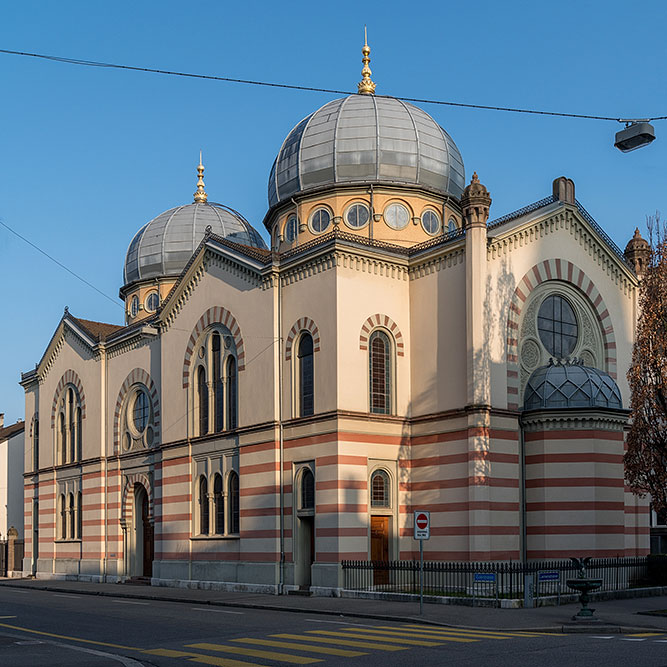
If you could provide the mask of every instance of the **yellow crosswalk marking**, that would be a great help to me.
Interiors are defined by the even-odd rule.
[[[368,642],[353,640],[337,639],[318,637],[314,637],[306,635],[286,634],[273,634],[272,637],[282,638],[287,639],[304,640],[309,642],[313,642],[337,645],[379,650],[392,652],[397,651],[407,650],[407,647],[404,647],[381,643],[376,641]]]
[[[185,652],[176,650],[166,649],[151,649],[149,650],[144,650],[143,653],[164,657],[171,657],[175,658],[182,657],[189,657],[195,655],[191,652]]]
[[[410,628],[410,627],[419,629],[420,632],[453,632],[469,634],[469,633],[500,636],[509,637],[533,637],[537,635],[556,636],[561,636],[563,633],[536,632],[522,631],[517,632],[505,631],[490,631],[470,629],[449,628],[432,626],[426,626],[410,624],[404,626]]]
[[[415,646],[440,646],[444,643],[440,641],[435,642],[433,641],[404,639],[402,638],[390,637],[383,635],[375,635],[369,632],[368,633],[359,631],[349,632],[340,632],[320,630],[307,631],[307,632],[339,637],[348,637],[361,640],[374,640],[378,639],[384,642],[412,645]]]
[[[190,657],[189,661],[202,664],[213,665],[217,667],[265,667],[256,663],[249,663],[249,662],[213,656],[209,656],[197,654],[189,654],[195,657]]]
[[[311,664],[323,661],[321,659],[269,651],[265,651],[249,648],[207,643],[188,644],[187,647],[196,649],[230,653],[252,657],[281,661],[296,664]]]
[[[421,635],[425,635],[434,637],[447,636],[455,636],[470,637],[478,639],[495,639],[502,640],[511,639],[512,637],[506,634],[497,632],[459,630],[454,628],[448,629],[443,628],[442,630],[419,629],[418,631]],[[378,627],[387,627],[389,630],[389,626],[375,626]]]
[[[666,633],[659,633],[650,632],[646,633],[642,633],[628,634],[625,636],[632,637],[644,637],[659,636],[664,634]]]
[[[286,642],[263,639],[240,638],[231,640],[236,642],[290,649],[316,653],[346,657],[355,657],[367,655],[367,653],[356,651],[309,645],[290,642]]]
[[[468,643],[478,641],[478,639],[470,637],[461,637],[450,635],[440,634],[436,635],[429,633],[423,633],[415,631],[400,630],[395,628],[381,629],[375,629],[380,626],[375,626],[371,629],[366,627],[360,628],[350,627],[352,628],[345,628],[345,632],[358,632],[378,634],[383,636],[387,635],[411,638],[426,639],[434,639],[453,642]]]

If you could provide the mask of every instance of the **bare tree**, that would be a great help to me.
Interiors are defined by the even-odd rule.
[[[643,272],[639,290],[639,314],[631,368],[627,375],[631,393],[632,424],[627,438],[627,451],[624,458],[626,479],[633,492],[642,496],[649,492],[655,511],[662,512],[667,510],[667,276],[667,226],[658,214],[646,217],[649,236],[648,260]]]

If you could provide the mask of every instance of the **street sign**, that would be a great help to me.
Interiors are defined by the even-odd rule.
[[[414,512],[414,539],[419,540],[428,540],[430,537],[430,512],[426,511],[418,510]]]
[[[474,573],[474,583],[496,583],[496,573]]]
[[[560,579],[560,571],[539,571],[538,574],[538,582],[559,581]]]

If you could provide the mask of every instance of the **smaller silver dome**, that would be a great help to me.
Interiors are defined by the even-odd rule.
[[[564,363],[566,364],[552,364],[536,369],[529,378],[524,395],[524,410],[582,408],[599,408],[622,409],[622,401],[620,391],[614,379],[605,372],[598,369],[581,365]]]
[[[162,213],[142,227],[132,240],[127,251],[124,269],[124,284],[157,277],[178,276],[192,256],[205,235],[206,228],[210,226],[213,233],[234,242],[252,247],[265,249],[266,245],[260,235],[241,214],[230,208],[220,204],[200,202],[173,208]]]

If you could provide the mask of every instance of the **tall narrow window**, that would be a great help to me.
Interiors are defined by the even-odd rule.
[[[70,462],[74,460],[75,436],[75,425],[74,402],[74,394],[71,388],[68,391],[68,407],[67,414],[69,422],[68,437],[68,444],[67,461]]]
[[[229,533],[238,534],[240,530],[239,513],[239,479],[238,475],[234,470],[229,474],[228,483],[229,529]]]
[[[224,427],[224,401],[221,356],[221,335],[217,332],[212,335],[212,364],[214,397],[215,429],[216,432],[222,431]]]
[[[60,464],[64,464],[66,460],[65,454],[65,450],[67,446],[66,429],[65,415],[62,413],[60,413],[59,418],[59,426],[58,449],[58,460]]]
[[[237,428],[237,383],[236,360],[233,356],[229,356],[227,362],[227,382],[228,386],[227,393],[227,429],[231,430]]]
[[[77,407],[76,412],[76,432],[75,455],[75,460],[81,460],[82,456],[82,412],[80,407]]]
[[[78,539],[82,539],[82,524],[83,520],[82,515],[82,493],[80,490],[77,494],[77,502],[76,511],[77,519],[76,523],[77,525],[76,536]]]
[[[199,493],[200,515],[200,534],[205,535],[209,535],[209,507],[207,481],[206,477],[202,475],[199,482]]]
[[[304,469],[301,478],[300,500],[299,505],[300,510],[314,509],[315,503],[315,499],[314,476],[310,469]]]
[[[66,510],[65,495],[61,494],[59,498],[60,524],[60,539],[66,539],[67,535],[67,519]]]
[[[383,331],[376,330],[371,335],[369,345],[370,352],[369,359],[370,411],[377,414],[390,414],[392,401],[391,390],[390,342],[387,335]]]
[[[217,534],[224,534],[224,503],[222,478],[220,474],[216,474],[214,478],[214,495],[215,517],[215,527],[214,532]]]
[[[373,473],[371,480],[371,507],[379,507],[386,508],[390,507],[389,497],[389,478],[387,473],[381,469]]]
[[[39,419],[35,418],[34,424],[33,437],[33,467],[36,472],[39,468]]]
[[[68,525],[68,533],[67,537],[70,539],[75,539],[75,516],[74,497],[73,493],[68,493],[68,503],[67,512],[69,520]]]
[[[205,435],[208,431],[209,412],[208,409],[208,388],[206,380],[206,373],[204,367],[199,367],[197,374],[198,400],[199,406],[199,435]]]
[[[313,351],[313,339],[309,333],[303,333],[299,341],[298,356],[299,390],[299,412],[300,416],[307,416],[314,414],[314,384]]]

